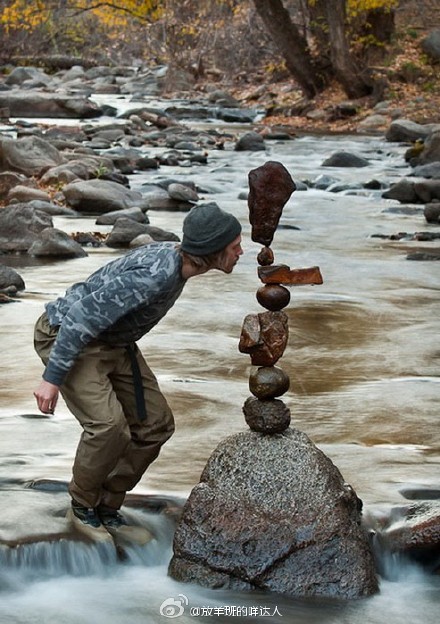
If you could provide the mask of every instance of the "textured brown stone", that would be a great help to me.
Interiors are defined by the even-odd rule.
[[[274,260],[274,255],[272,250],[268,247],[263,247],[259,253],[257,257],[258,264],[264,266],[265,266],[273,264]]]
[[[289,390],[290,382],[288,375],[280,368],[273,366],[261,367],[255,370],[250,374],[249,383],[249,389],[253,395],[262,400],[274,398],[282,395]]]
[[[288,338],[288,320],[287,315],[283,312],[270,312],[256,314],[251,314],[246,316],[244,320],[239,343],[239,351],[243,353],[248,353],[251,357],[251,363],[255,366],[273,366],[280,358],[283,354],[287,344]]]
[[[258,275],[260,280],[266,284],[304,285],[309,284],[314,284],[318,285],[323,283],[322,275],[318,266],[309,268],[291,269],[286,265],[280,264],[282,265],[262,266],[258,266]]]
[[[262,306],[271,311],[278,311],[283,309],[289,304],[291,296],[289,290],[282,286],[277,284],[266,284],[258,289],[256,294],[257,300]]]
[[[250,192],[248,196],[249,218],[251,225],[251,236],[253,241],[258,242],[266,246],[270,246],[284,206],[296,188],[295,184],[286,168],[280,162],[268,161],[262,166],[250,171],[248,176]]]
[[[288,428],[291,420],[289,408],[280,399],[260,400],[254,397],[250,397],[244,402],[243,410],[246,422],[252,431],[268,434],[280,433]]]

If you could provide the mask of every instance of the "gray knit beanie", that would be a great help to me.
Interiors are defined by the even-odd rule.
[[[205,255],[218,252],[224,248],[240,235],[241,231],[241,225],[235,216],[222,210],[215,202],[212,202],[193,207],[184,219],[183,226],[183,236],[181,246],[182,251],[197,256]]]

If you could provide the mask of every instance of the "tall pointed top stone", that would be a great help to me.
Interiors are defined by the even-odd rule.
[[[296,188],[295,184],[288,171],[281,163],[274,161],[268,161],[263,165],[250,171],[248,175],[250,192],[248,196],[249,218],[251,226],[251,237],[253,241],[269,247],[272,242],[283,208]]]

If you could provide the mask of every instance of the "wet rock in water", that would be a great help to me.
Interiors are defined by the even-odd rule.
[[[257,300],[262,306],[271,311],[278,311],[288,306],[291,296],[288,289],[278,284],[266,284],[258,289],[256,294]]]
[[[159,227],[155,226],[148,225],[147,228],[146,233],[153,238],[153,240],[158,242],[163,241],[171,241],[180,242],[180,238],[175,233],[171,232]]]
[[[95,222],[98,225],[114,225],[118,219],[122,218],[126,218],[140,223],[149,224],[149,219],[141,209],[137,207],[123,209],[106,213],[98,217]]]
[[[0,250],[9,252],[14,251],[27,251],[32,244],[43,230],[54,225],[51,216],[40,211],[33,209],[29,204],[13,204],[0,210]]]
[[[265,150],[265,145],[264,138],[259,134],[255,132],[247,132],[237,140],[235,147],[235,151],[260,151]]]
[[[196,583],[209,588],[234,588],[267,590],[293,597],[328,597],[350,599],[373,595],[378,589],[374,561],[366,534],[361,525],[361,503],[352,488],[345,483],[339,469],[300,431],[289,429],[281,434],[265,435],[251,431],[229,437],[220,444],[209,459],[198,484],[190,494],[174,537],[174,553],[168,572],[176,581]]]
[[[53,479],[36,479],[27,483],[26,486],[27,488],[32,489],[49,492],[67,492],[68,488],[68,481],[60,481]]]
[[[95,179],[84,181],[74,182],[64,187],[62,192],[69,206],[80,212],[84,212],[90,214],[100,214],[122,209],[134,207],[143,208],[144,204],[141,193],[128,189],[124,185],[110,181]]]
[[[268,161],[262,166],[250,171],[248,176],[250,189],[248,198],[249,216],[252,240],[268,247],[271,245],[283,208],[296,188],[295,184],[286,168],[280,162]]]
[[[286,313],[279,311],[270,311],[257,314],[250,314],[245,317],[242,328],[239,344],[239,351],[250,355],[252,365],[256,366],[271,367],[281,358],[287,345],[288,337],[288,319]]]
[[[36,136],[31,136],[15,140],[5,137],[0,137],[0,167],[2,171],[12,171],[21,173],[28,177],[39,176],[51,167],[57,166],[64,162],[64,158],[57,149],[48,142]]]
[[[382,194],[382,197],[386,199],[394,199],[402,203],[418,203],[418,198],[414,188],[414,182],[406,179],[403,179],[398,182],[394,184],[392,184],[390,188]]]
[[[245,420],[251,430],[262,433],[269,434],[281,433],[289,427],[291,420],[290,411],[283,401],[278,399],[260,400],[254,397],[249,397],[245,402],[243,406],[243,412],[245,416]]]
[[[117,219],[113,228],[106,241],[106,245],[109,247],[113,247],[117,248],[122,247],[128,247],[131,241],[138,236],[142,234],[147,234],[148,232],[147,224],[139,223],[129,218],[122,217]]]
[[[249,389],[254,396],[262,400],[274,398],[284,394],[289,390],[290,384],[290,380],[288,376],[281,368],[273,366],[262,366],[251,372],[249,378]]]
[[[32,244],[28,250],[28,254],[34,256],[51,256],[67,258],[78,258],[87,256],[87,254],[80,244],[75,241],[66,233],[55,228],[47,228],[40,233],[37,238]]]
[[[143,246],[151,243],[155,241],[154,240],[150,235],[145,233],[146,234],[141,234],[137,236],[129,243],[129,247],[131,248],[135,248]]]
[[[25,282],[16,270],[10,267],[0,264],[0,292],[9,295],[14,294],[25,289]]]
[[[440,250],[431,250],[429,251],[416,251],[409,253],[406,257],[407,260],[416,261],[440,261]]]
[[[424,217],[428,223],[440,223],[440,202],[432,202],[434,203],[427,204],[424,209]]]
[[[169,196],[173,199],[180,201],[191,202],[197,202],[199,199],[197,192],[187,185],[178,183],[171,183],[168,187]]]
[[[440,503],[436,501],[426,501],[392,509],[389,517],[385,523],[379,528],[375,538],[380,544],[381,551],[386,551],[390,553],[403,555],[418,562],[429,571],[437,574],[440,573]]]
[[[440,161],[434,162],[422,165],[415,166],[410,176],[426,178],[428,179],[431,178],[440,179]]]
[[[342,151],[338,151],[331,155],[330,157],[323,161],[322,166],[325,167],[364,167],[369,165],[368,160],[355,154],[348,152]]]

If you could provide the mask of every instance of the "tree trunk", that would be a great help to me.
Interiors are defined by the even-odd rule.
[[[368,71],[366,67],[359,67],[359,61],[355,64],[351,56],[348,43],[345,34],[345,0],[329,0],[325,3],[330,42],[330,52],[332,65],[336,78],[341,85],[348,96],[352,98],[360,97],[371,94],[373,90],[373,85]]]
[[[257,12],[274,42],[280,51],[285,61],[288,71],[292,74],[307,97],[311,98],[324,89],[325,79],[314,63],[306,41],[290,18],[289,14],[283,5],[282,0],[253,0]]]

